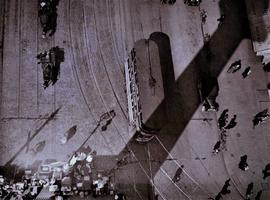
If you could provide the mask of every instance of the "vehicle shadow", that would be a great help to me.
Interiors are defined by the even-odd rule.
[[[57,81],[60,75],[60,65],[63,61],[64,63],[65,58],[64,53],[64,49],[62,48],[60,48],[57,46],[51,49],[55,54],[55,66],[56,67],[52,68],[52,85],[54,85]]]

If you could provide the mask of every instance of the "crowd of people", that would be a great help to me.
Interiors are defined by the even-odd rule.
[[[116,190],[111,173],[111,171],[100,173],[93,164],[96,154],[89,146],[87,147],[82,147],[76,151],[72,157],[66,162],[51,161],[45,164],[44,163],[35,168],[25,169],[21,175],[14,180],[10,180],[2,175],[0,175],[0,198],[7,200],[29,200],[39,198],[55,199],[59,200],[68,199],[72,197],[82,198],[90,195],[95,198],[107,196],[111,196],[118,200],[125,200],[126,196],[125,194]]]
[[[233,129],[237,124],[237,116],[235,113],[229,121],[229,109],[225,108],[222,112],[217,121],[218,123],[218,127],[220,134],[220,140],[218,140],[215,144],[213,148],[213,152],[214,154],[218,154],[222,149],[226,149],[226,139],[227,135],[226,133],[229,129]],[[252,121],[253,123],[253,128],[266,121],[269,117],[268,109],[264,109],[264,110],[259,112],[254,116]],[[226,180],[224,185],[221,190],[215,197],[216,198],[210,198],[208,199],[218,200],[222,199],[223,196],[232,193],[229,189],[231,179],[227,179],[229,180]],[[242,171],[246,171],[249,169],[248,160],[248,156],[243,154],[240,158],[240,162],[238,164],[238,168],[242,170]],[[227,71],[229,73],[234,73],[240,70],[241,68],[241,60],[238,60],[232,63]],[[245,199],[248,200],[252,197],[254,184],[252,181],[247,187],[245,195]],[[270,164],[267,164],[264,170],[262,170],[263,178],[264,179],[265,179],[270,176]],[[243,72],[242,74],[243,78],[246,78],[251,72],[251,71],[250,67],[247,67]],[[255,200],[260,200],[262,194],[262,190],[260,190],[255,197]]]

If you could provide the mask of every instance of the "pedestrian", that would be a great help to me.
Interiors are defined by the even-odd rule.
[[[264,110],[260,112],[255,115],[255,118],[265,118],[269,117],[268,110],[268,108],[264,109]]]
[[[243,71],[242,76],[244,78],[246,78],[251,72],[251,67],[249,66]]]
[[[246,199],[249,200],[251,196],[253,193],[253,189],[254,185],[252,181],[248,186],[246,192]]]
[[[219,22],[218,26],[219,26],[223,23],[225,19],[225,15],[223,14],[220,16],[221,17],[216,20]]]
[[[225,17],[225,15],[223,14],[220,16],[221,17],[216,20],[220,22],[224,21]]]
[[[268,64],[263,64],[263,70],[266,72],[270,72],[270,63],[266,63]]]
[[[227,73],[234,73],[239,70],[241,69],[241,60],[236,60],[238,61],[233,62],[229,68],[228,67]]]
[[[227,109],[223,110],[223,111],[218,119],[218,125],[220,130],[222,130],[226,125],[228,117],[228,111],[230,110]]]
[[[253,124],[253,129],[260,123],[263,121],[259,118],[255,118],[252,120]]]
[[[177,170],[172,180],[175,184],[177,182],[180,180],[182,172],[183,172],[184,165],[181,165]]]
[[[261,189],[257,194],[255,198],[255,200],[260,200],[261,199],[262,191]]]
[[[230,181],[231,179],[230,178],[226,180],[224,185],[220,193],[223,195],[225,195],[231,193],[231,192],[228,188],[230,185]]]
[[[200,14],[201,18],[202,24],[205,24],[206,23],[207,13],[204,9],[203,9]]]
[[[217,141],[215,145],[214,146],[213,150],[214,152],[212,153],[218,153],[220,151],[221,141]]]
[[[229,123],[225,128],[225,129],[229,129],[234,128],[237,124],[236,119],[236,115],[234,115],[232,119],[231,119]]]
[[[106,131],[108,126],[111,124],[112,120],[112,118],[108,120],[107,120],[105,124],[101,127],[101,131]]]
[[[264,170],[262,170],[263,175],[263,179],[268,178],[266,177],[270,176],[270,163],[266,165]]]
[[[221,193],[219,192],[215,197],[215,199],[213,200],[218,200],[223,199]]]
[[[268,108],[260,112],[255,115],[253,121],[252,119],[253,123],[253,128],[254,128],[259,124],[263,122],[267,119],[269,118],[268,109]]]
[[[239,165],[238,165],[241,170],[245,171],[249,169],[248,167],[247,160],[247,155],[244,155],[240,157],[240,160]]]
[[[117,193],[116,195],[115,193],[115,198],[113,199],[118,200],[126,200],[126,196],[122,193]]]

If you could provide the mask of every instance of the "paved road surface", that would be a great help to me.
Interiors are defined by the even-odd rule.
[[[13,163],[23,167],[38,160],[53,158],[65,161],[85,140],[95,129],[102,114],[113,109],[117,115],[104,133],[99,127],[87,143],[101,155],[112,156],[125,153],[130,150],[130,164],[121,168],[115,172],[120,188],[126,191],[131,199],[149,199],[152,186],[159,199],[175,200],[184,199],[206,199],[217,194],[221,189],[226,179],[232,178],[231,194],[223,199],[241,200],[248,184],[253,180],[256,192],[261,188],[263,181],[261,171],[269,161],[269,122],[253,130],[251,122],[253,115],[265,108],[269,108],[269,98],[266,91],[267,75],[262,71],[259,58],[254,55],[246,26],[245,5],[238,1],[204,1],[200,7],[188,7],[180,0],[173,5],[161,5],[159,0],[103,0],[63,0],[59,2],[58,11],[57,30],[53,38],[41,39],[41,29],[37,16],[37,2],[33,0],[1,0],[0,8],[4,17],[0,20],[4,25],[0,30],[1,52],[0,66],[1,96],[0,147],[1,151],[0,164],[5,165],[13,155],[18,154]],[[168,121],[156,138],[147,145],[137,145],[132,138],[134,133],[129,127],[127,117],[127,104],[124,81],[124,61],[136,42],[143,39],[148,39],[150,34],[159,47],[171,47],[171,54],[166,48],[159,49],[161,66],[167,74],[167,81],[163,79]],[[42,86],[42,71],[35,58],[38,53],[53,46],[64,48],[66,60],[61,64],[60,78],[55,85],[44,90]],[[218,100],[221,110],[217,113],[202,113],[197,88],[197,81],[201,71],[210,72],[211,76],[218,77],[220,88]],[[237,114],[237,126],[228,132],[226,150],[213,157],[211,151],[218,139],[217,118],[224,108],[229,108],[229,115]],[[251,66],[252,74],[243,80],[240,72],[231,75],[226,73],[228,66],[237,59],[242,59],[242,70],[247,66]],[[43,151],[34,156],[30,152],[18,151],[27,142],[28,134],[36,134],[29,144],[30,148],[41,141],[46,140],[46,145]],[[77,131],[67,144],[61,145],[57,136],[77,124]],[[242,154],[247,154],[250,170],[246,172],[240,171],[237,166]],[[172,179],[180,164],[185,166],[179,182],[173,184]],[[200,12],[203,8],[208,14],[205,24],[201,24]],[[43,126],[48,116],[60,107],[56,116]],[[220,27],[216,19],[225,13],[227,18]],[[204,36],[208,33],[211,38],[210,43],[204,46]],[[151,34],[155,32],[163,32],[169,37],[169,43],[164,35]],[[268,199],[265,191],[263,199]],[[211,121],[203,121],[204,117]]]

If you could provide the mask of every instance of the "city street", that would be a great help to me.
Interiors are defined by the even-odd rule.
[[[257,113],[270,108],[270,101],[267,89],[270,77],[263,69],[261,58],[254,53],[250,31],[248,17],[252,0],[246,6],[244,0],[203,0],[199,6],[189,6],[178,0],[173,5],[161,4],[160,0],[60,0],[57,9],[57,28],[53,36],[42,38],[42,29],[38,16],[38,2],[34,0],[0,0],[0,153],[0,173],[16,173],[8,170],[12,165],[24,170],[38,162],[42,163],[47,159],[68,162],[77,150],[88,146],[96,152],[94,166],[96,171],[108,171],[113,175],[115,187],[126,195],[128,200],[162,200],[206,200],[217,195],[221,190],[226,180],[231,179],[230,194],[224,195],[223,200],[234,200],[245,199],[248,183],[254,182],[253,200],[259,190],[263,190],[261,200],[268,200],[270,196],[270,178],[263,179],[262,169],[270,162],[270,119],[253,128],[252,120]],[[148,143],[138,143],[136,139],[136,131],[129,120],[128,104],[124,66],[133,48],[136,52],[138,81],[143,122],[148,126],[159,129]],[[59,79],[44,90],[43,83],[43,71],[36,55],[57,46],[63,51],[64,58],[60,65]],[[216,100],[220,106],[218,111],[203,112],[198,85],[200,79],[209,77],[218,79],[219,93]],[[224,109],[228,109],[229,120],[236,114],[236,127],[226,130],[225,137],[218,126],[218,119]],[[237,60],[241,60],[242,68],[234,73],[227,73],[228,68]],[[238,166],[242,155],[247,155],[248,171],[242,171]],[[221,151],[217,154],[212,153],[214,146],[218,140],[223,140]],[[251,72],[245,79],[241,74],[250,65]],[[209,80],[210,92],[215,86]],[[179,179],[175,180],[176,171],[180,172]],[[224,22],[217,21],[224,14]],[[207,14],[203,21],[202,13]],[[69,139],[62,140],[67,134]],[[124,164],[119,165],[121,158]],[[36,147],[42,143],[42,148]]]

